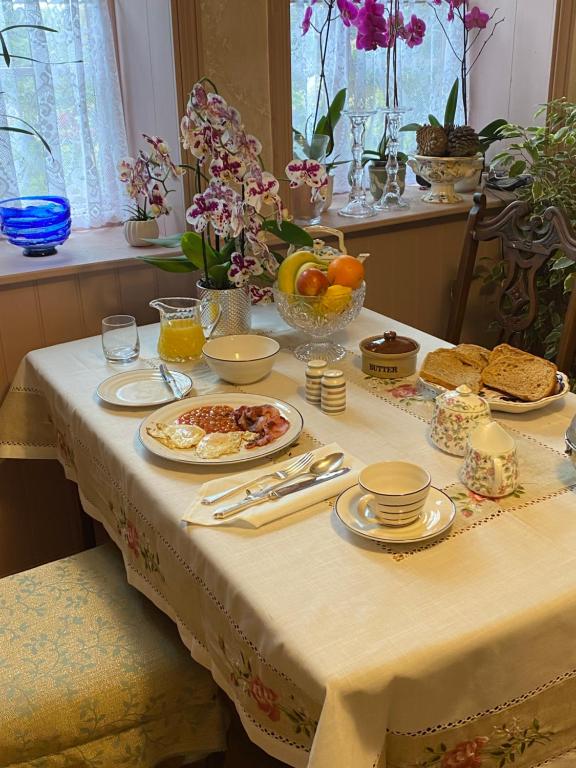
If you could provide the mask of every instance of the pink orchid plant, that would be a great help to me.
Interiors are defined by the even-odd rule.
[[[173,271],[203,270],[202,283],[205,288],[222,289],[245,286],[255,278],[257,285],[251,291],[254,303],[271,298],[271,289],[261,283],[272,282],[279,264],[277,256],[270,249],[266,238],[270,233],[288,243],[299,246],[312,246],[313,242],[309,234],[288,220],[288,214],[279,195],[279,183],[275,176],[264,169],[261,158],[262,145],[256,137],[246,132],[239,111],[228,104],[209,80],[203,79],[193,86],[181,125],[182,147],[193,157],[193,163],[182,165],[194,172],[195,193],[185,218],[193,231],[159,240],[160,244],[168,246],[181,245],[184,256],[173,259],[146,259],[159,267]],[[323,168],[301,163],[290,163],[286,171],[292,187],[304,184],[311,187],[311,196],[324,195],[327,181]]]
[[[320,76],[314,116],[311,124],[313,137],[328,137],[325,143],[309,141],[304,133],[293,128],[295,150],[298,155],[314,160],[321,159],[322,151],[328,159],[334,151],[334,129],[340,118],[346,99],[346,88],[339,91],[331,102],[328,84],[325,74],[325,63],[328,52],[330,33],[339,21],[345,26],[356,30],[356,49],[370,51],[380,48],[387,48],[386,106],[391,106],[390,89],[390,79],[393,78],[393,106],[398,107],[397,61],[396,48],[397,40],[403,40],[409,48],[413,48],[422,44],[426,30],[426,23],[414,13],[406,22],[400,8],[400,0],[316,0],[308,0],[301,26],[303,35],[308,34],[311,29],[318,33],[320,50]],[[326,104],[326,114],[319,116],[320,101],[324,97]],[[332,161],[327,164],[330,169],[341,162]],[[384,140],[388,130],[386,125]]]
[[[434,10],[437,19],[450,45],[451,50],[460,63],[460,74],[462,101],[465,121],[468,125],[468,76],[480,57],[489,41],[493,36],[498,25],[504,21],[504,17],[496,19],[497,9],[491,14],[484,11],[477,5],[473,5],[471,0],[429,0],[429,4]],[[447,10],[446,21],[450,23],[457,23],[461,25],[462,39],[462,46],[458,51],[453,45],[444,23],[439,12],[440,8]],[[483,34],[487,36],[482,39]]]
[[[356,40],[356,48],[363,50],[375,50],[379,48],[387,48],[386,85],[386,107],[399,107],[397,67],[397,49],[398,41],[403,41],[410,49],[419,46],[423,43],[426,31],[426,23],[415,14],[411,14],[410,19],[406,20],[400,8],[400,0],[386,0],[382,3],[375,0],[365,0],[364,5],[359,11],[355,24],[358,30]]]
[[[127,194],[135,203],[127,208],[131,220],[145,220],[157,218],[162,215],[168,215],[171,210],[167,203],[167,198],[172,190],[168,188],[168,181],[178,179],[185,173],[185,169],[173,162],[168,144],[160,137],[141,134],[151,149],[147,152],[140,150],[136,158],[124,158],[118,163],[119,177],[126,186]]]

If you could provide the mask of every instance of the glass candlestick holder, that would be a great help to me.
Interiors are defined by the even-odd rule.
[[[396,107],[388,107],[383,110],[385,115],[388,136],[386,174],[386,182],[383,193],[380,199],[374,203],[374,207],[377,211],[386,210],[391,210],[408,207],[408,203],[402,198],[402,193],[398,180],[398,172],[399,168],[398,155],[400,121],[403,114],[408,111],[406,108]]]
[[[366,126],[368,118],[374,114],[375,110],[366,110],[362,111],[347,111],[348,118],[350,119],[352,135],[352,147],[351,186],[348,204],[339,210],[339,214],[346,217],[363,218],[373,216],[375,212],[373,206],[366,201],[367,194],[363,181],[364,169],[362,163]]]

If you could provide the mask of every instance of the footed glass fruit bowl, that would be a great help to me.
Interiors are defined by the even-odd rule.
[[[307,334],[312,337],[311,341],[298,346],[294,353],[297,358],[306,361],[313,359],[321,359],[332,362],[342,359],[346,351],[343,346],[328,339],[332,334],[343,329],[357,317],[363,305],[366,289],[365,281],[355,290],[335,285],[331,286],[325,294],[318,296],[308,296],[280,291],[276,283],[273,288],[274,298],[279,314],[288,325]]]

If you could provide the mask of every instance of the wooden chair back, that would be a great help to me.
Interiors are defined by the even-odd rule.
[[[561,249],[566,257],[576,262],[576,236],[562,211],[555,207],[548,208],[542,216],[533,216],[529,202],[514,201],[494,217],[486,218],[486,195],[477,192],[468,220],[445,339],[455,344],[459,343],[465,312],[475,268],[479,242],[500,239],[502,246],[502,257],[505,262],[505,276],[496,289],[497,323],[501,328],[500,341],[521,348],[525,332],[538,315],[538,299],[536,281],[539,271],[556,251]],[[570,371],[576,351],[576,283],[570,297],[556,360],[559,370]]]

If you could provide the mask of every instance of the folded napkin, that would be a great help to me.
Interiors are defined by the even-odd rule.
[[[341,476],[304,490],[273,500],[262,502],[227,519],[217,521],[213,516],[214,512],[222,507],[243,499],[247,491],[243,490],[212,505],[204,505],[200,502],[205,496],[225,490],[252,479],[256,479],[264,474],[278,470],[293,462],[296,457],[292,456],[284,461],[208,482],[202,485],[195,500],[182,518],[186,522],[198,525],[211,526],[227,525],[248,528],[257,528],[306,508],[337,495],[357,482],[358,473],[365,465],[343,449],[336,442],[312,451],[312,462],[329,454],[340,451],[344,453],[343,467],[350,467],[351,471]]]

